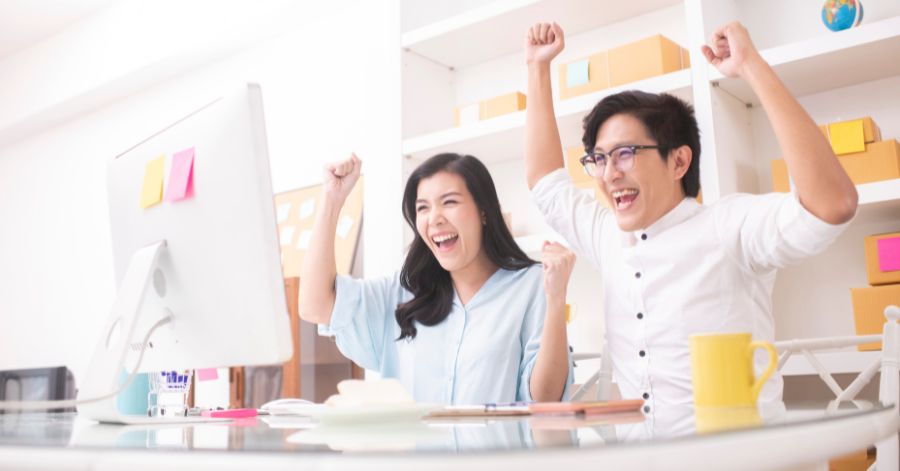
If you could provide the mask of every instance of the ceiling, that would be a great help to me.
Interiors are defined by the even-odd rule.
[[[0,0],[0,59],[30,46],[64,29],[68,26],[88,16],[96,11],[118,0]]]

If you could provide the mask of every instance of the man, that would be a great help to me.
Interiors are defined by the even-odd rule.
[[[658,406],[685,406],[693,403],[688,336],[702,332],[751,332],[755,340],[774,340],[771,298],[776,269],[822,251],[838,236],[856,212],[857,193],[821,132],[754,47],[745,28],[734,22],[717,30],[703,52],[709,62],[727,77],[742,77],[759,98],[778,139],[795,186],[794,194],[730,195],[707,207],[696,202],[699,187],[699,134],[691,106],[672,96],[629,91],[603,98],[586,118],[583,140],[587,154],[580,160],[611,205],[607,209],[574,187],[566,174],[553,108],[550,81],[550,62],[564,47],[563,31],[557,24],[537,24],[528,31],[525,43],[529,101],[526,114],[525,174],[536,202],[550,225],[568,241],[577,252],[591,260],[601,271],[608,345],[616,380],[624,398],[643,397],[645,412],[652,418]],[[782,379],[775,374],[760,394],[760,402],[780,404]],[[759,372],[765,362],[757,357]]]

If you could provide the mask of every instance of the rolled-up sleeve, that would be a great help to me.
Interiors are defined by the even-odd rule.
[[[335,283],[335,301],[329,324],[318,325],[318,335],[333,336],[338,347],[342,354],[364,368],[381,371],[383,361],[385,344],[394,340],[396,323],[394,315],[397,306],[402,300],[404,291],[400,285],[398,275],[372,280],[359,280],[338,274]]]
[[[720,230],[727,232],[739,231],[740,249],[739,257],[744,260],[750,269],[757,273],[785,267],[824,251],[846,228],[850,222],[834,225],[821,220],[803,207],[795,194],[775,193],[761,196],[749,195],[735,195],[722,200],[724,204],[720,205],[717,224]]]

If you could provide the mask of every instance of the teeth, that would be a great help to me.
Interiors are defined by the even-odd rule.
[[[615,198],[619,198],[623,196],[634,195],[635,195],[639,192],[635,189],[625,189],[623,190],[618,190],[613,192],[612,195]]]
[[[444,235],[433,237],[433,241],[437,243],[441,243],[454,238],[458,236],[455,234],[447,234],[449,235]]]

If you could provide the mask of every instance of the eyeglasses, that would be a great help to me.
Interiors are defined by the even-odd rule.
[[[647,149],[662,149],[662,146],[652,145],[627,145],[616,147],[607,153],[599,152],[592,152],[585,155],[579,160],[588,175],[594,177],[602,176],[606,168],[607,160],[611,159],[615,168],[621,172],[625,172],[633,169],[636,151]]]

